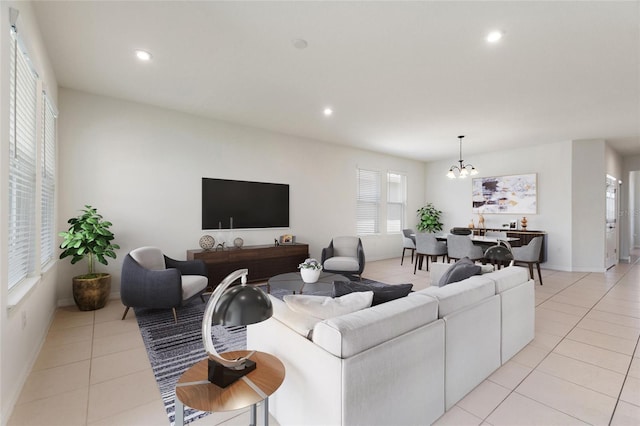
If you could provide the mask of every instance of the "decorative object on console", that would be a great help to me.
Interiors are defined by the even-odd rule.
[[[442,231],[443,224],[439,221],[443,211],[436,209],[432,203],[427,203],[426,205],[417,210],[417,215],[419,219],[417,226],[418,231],[427,232],[431,232]]]
[[[459,178],[462,179],[466,178],[469,175],[477,175],[478,172],[473,165],[469,164],[464,164],[462,157],[462,139],[466,136],[462,135],[458,136],[459,140],[459,159],[458,161],[459,165],[452,165],[446,176],[451,179]]]
[[[109,229],[112,223],[103,219],[102,215],[98,214],[96,208],[86,204],[81,214],[67,221],[70,226],[68,230],[57,234],[64,239],[60,246],[63,251],[60,255],[60,259],[71,256],[71,265],[83,259],[88,259],[88,274],[73,277],[73,296],[76,304],[80,310],[87,311],[99,309],[105,306],[109,298],[111,286],[111,274],[105,273],[95,273],[94,268],[96,260],[104,265],[108,264],[107,257],[116,258],[115,250],[120,249],[119,245],[113,243],[114,235]]]
[[[228,275],[216,288],[208,302],[204,314],[202,324],[202,337],[204,346],[208,356],[208,378],[211,383],[224,388],[252,371],[256,368],[256,363],[249,359],[253,352],[245,356],[231,360],[221,357],[216,350],[212,338],[212,322],[217,325],[238,326],[253,324],[263,321],[271,317],[273,313],[273,309],[269,296],[256,286],[247,286],[248,269],[240,269]],[[238,279],[242,280],[241,285],[226,289]]]
[[[521,220],[521,228],[522,230],[526,230],[527,228],[527,218],[525,217],[524,216]]]
[[[300,270],[302,280],[306,283],[314,283],[318,281],[320,274],[322,270],[322,266],[317,260],[312,258],[308,258],[302,263],[297,266]]]
[[[537,211],[537,176],[534,172],[533,174],[515,175],[492,177],[474,178],[472,182],[472,211],[475,213],[492,214],[500,213],[509,214],[535,214]]]
[[[516,228],[517,230],[517,221],[515,220],[511,220],[509,224],[509,229],[515,230]]]
[[[200,247],[204,250],[209,250],[215,247],[215,239],[210,235],[204,235],[200,238],[199,243]]]
[[[482,213],[479,213],[478,216],[478,228],[485,228],[485,221],[484,217]]]
[[[244,240],[240,237],[236,237],[233,242],[235,247],[237,248],[241,248],[243,245],[244,244]]]
[[[282,244],[294,244],[295,242],[295,236],[290,234],[283,234],[285,235],[281,235],[280,238],[279,243]]]

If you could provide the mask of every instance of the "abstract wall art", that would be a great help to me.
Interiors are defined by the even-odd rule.
[[[533,174],[511,175],[505,176],[474,178],[472,181],[472,213],[493,214],[537,214],[537,174]]]

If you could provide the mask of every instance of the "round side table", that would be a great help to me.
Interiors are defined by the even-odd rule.
[[[264,401],[264,424],[268,425],[269,414],[268,407],[268,397],[274,393],[281,385],[285,376],[285,368],[281,361],[274,356],[257,350],[251,358],[257,365],[256,369],[224,389],[208,382],[208,364],[207,359],[202,360],[195,364],[182,374],[176,385],[175,414],[175,425],[184,425],[184,405],[202,411],[231,411],[251,406],[251,424],[256,425],[257,407],[258,402]],[[225,358],[234,359],[246,355],[252,351],[230,351],[220,355]]]

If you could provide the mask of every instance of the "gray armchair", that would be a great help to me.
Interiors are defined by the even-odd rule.
[[[443,256],[443,262],[448,253],[447,245],[443,242],[439,242],[434,234],[430,233],[418,233],[416,236],[416,251],[417,255],[416,262],[414,266],[414,275],[417,269],[422,267],[422,261],[425,256],[426,258],[426,270],[429,271],[429,259],[436,261],[438,256]]]
[[[458,260],[467,257],[474,262],[483,258],[483,249],[479,246],[475,246],[468,235],[459,235],[449,234],[447,237],[447,255],[450,260]]]
[[[411,229],[403,229],[403,248],[401,262],[402,266],[405,254],[405,252],[407,249],[411,250],[411,262],[413,263],[414,259],[414,255],[416,248],[416,243],[415,232]]]
[[[536,236],[527,245],[519,247],[513,247],[512,251],[514,259],[514,264],[524,264],[528,265],[531,279],[534,279],[533,266],[535,264],[537,268],[540,284],[543,285],[540,266],[540,253],[542,248],[543,240],[543,236]]]
[[[343,236],[333,238],[328,247],[323,249],[321,260],[323,266],[323,270],[327,272],[338,273],[346,273],[358,275],[361,279],[365,264],[365,257],[363,247],[360,238],[353,236]]]
[[[178,261],[163,255],[160,249],[153,247],[143,247],[131,251],[125,258],[123,262],[120,293],[122,302],[126,307],[121,320],[125,319],[130,307],[142,307],[158,309],[172,309],[175,322],[177,323],[177,317],[176,308],[193,297],[199,295],[204,303],[202,292],[206,289],[208,282],[206,264],[200,260],[186,261]]]

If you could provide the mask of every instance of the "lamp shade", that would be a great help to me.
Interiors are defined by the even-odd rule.
[[[222,294],[214,309],[213,318],[213,323],[218,325],[237,326],[253,324],[263,321],[271,317],[273,313],[273,309],[272,304],[268,296],[262,290],[255,286],[239,285],[228,289]]]

